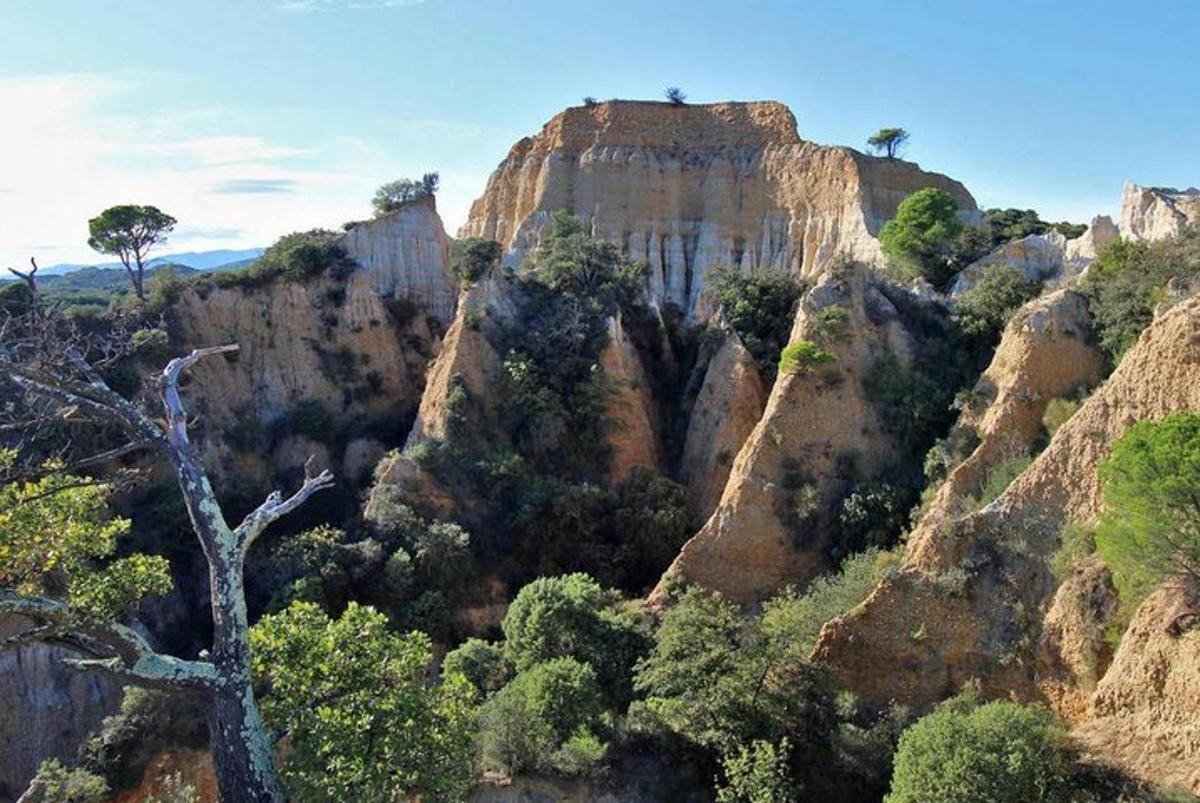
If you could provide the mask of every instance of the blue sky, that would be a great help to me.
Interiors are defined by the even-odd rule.
[[[906,157],[963,181],[983,205],[1034,207],[1053,220],[1116,212],[1122,183],[1200,185],[1200,1],[1069,2],[752,2],[589,0],[3,0],[0,17],[0,266],[24,263],[31,254],[46,262],[100,260],[86,249],[86,219],[109,203],[155,203],[181,220],[170,251],[264,245],[287,231],[364,217],[373,187],[392,178],[439,169],[444,183],[438,201],[452,233],[511,144],[581,97],[656,98],[667,84],[683,86],[692,101],[778,99],[793,108],[803,138],[858,147],[880,125],[903,125],[913,133]]]

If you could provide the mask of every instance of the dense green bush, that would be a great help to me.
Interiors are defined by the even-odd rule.
[[[1152,320],[1156,306],[1171,303],[1173,299],[1167,285],[1173,281],[1184,285],[1195,284],[1200,278],[1200,229],[1192,229],[1178,237],[1151,243],[1121,240],[1106,248],[1092,264],[1080,287],[1088,297],[1090,309],[1102,344],[1115,362],[1135,343],[1141,332]]]
[[[787,342],[792,326],[796,304],[804,289],[804,285],[790,273],[778,270],[760,270],[747,275],[733,266],[720,266],[709,271],[706,280],[726,321],[732,326],[759,364],[769,371],[773,371],[781,350]]]
[[[486,276],[499,262],[503,250],[501,244],[493,240],[476,237],[469,237],[455,243],[450,269],[463,285],[468,285]]]
[[[796,789],[791,777],[789,762],[791,747],[786,737],[778,745],[762,740],[756,740],[724,759],[722,769],[725,780],[717,789],[717,803],[790,803],[796,799]]]
[[[596,757],[599,733],[605,728],[603,695],[594,671],[589,665],[568,657],[559,657],[535,665],[522,672],[484,704],[480,712],[482,762],[485,769],[504,771],[513,774],[531,770],[568,773],[582,771],[591,762],[580,762],[581,757]]]
[[[1041,708],[1000,701],[980,705],[969,695],[949,701],[908,728],[900,738],[891,789],[886,803],[1026,803],[1033,801],[1052,803],[1070,800],[1071,763],[1064,747],[1064,732],[1051,713]]]
[[[849,326],[850,318],[849,312],[843,306],[831,305],[822,308],[813,313],[810,320],[810,324],[813,336],[818,342],[826,344],[839,341],[844,337]]]
[[[384,184],[378,188],[372,200],[372,204],[376,217],[397,211],[412,203],[431,197],[436,193],[439,183],[439,173],[433,172],[424,174],[420,180],[400,179]]]
[[[896,439],[903,455],[920,455],[927,451],[927,445],[935,441],[942,422],[948,418],[949,405],[954,391],[918,369],[907,367],[893,355],[889,354],[874,363],[863,380],[863,387],[868,399],[874,404],[884,429]]]
[[[955,241],[964,227],[958,216],[957,204],[951,195],[943,190],[927,187],[905,198],[899,205],[895,217],[887,222],[880,232],[879,239],[885,255],[901,270],[912,276],[923,276],[935,285],[942,285],[950,276]]]
[[[780,353],[779,370],[784,374],[808,374],[813,372],[820,366],[829,364],[835,361],[835,356],[821,348],[811,341],[804,340],[788,344]]]
[[[955,300],[952,319],[969,340],[975,343],[980,350],[993,348],[999,340],[1006,323],[1019,308],[1039,293],[1039,285],[1026,279],[1018,270],[1008,265],[993,265],[986,268],[973,285]]]
[[[457,674],[466,677],[483,697],[497,691],[511,679],[513,668],[504,653],[503,646],[476,638],[470,638],[446,654],[442,664],[442,676],[446,677]]]
[[[838,549],[843,554],[857,552],[870,547],[891,547],[909,522],[910,494],[906,489],[890,483],[881,481],[860,483],[842,500],[838,518],[839,536],[836,540]],[[842,554],[836,554],[834,558],[840,558]]]
[[[48,759],[40,765],[26,792],[20,798],[21,803],[102,803],[109,799],[109,788],[104,779],[84,768],[68,768],[56,759]]]
[[[357,266],[340,244],[341,233],[323,229],[313,229],[305,232],[296,232],[283,236],[265,251],[262,256],[246,268],[235,270],[203,274],[191,280],[192,284],[202,289],[207,286],[250,289],[263,286],[281,276],[295,280],[306,280],[325,273],[338,281],[344,280]]]

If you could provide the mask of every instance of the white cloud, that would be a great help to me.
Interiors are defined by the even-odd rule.
[[[119,203],[154,204],[176,217],[181,223],[167,250],[189,250],[266,245],[285,232],[319,226],[333,227],[364,213],[373,183],[371,163],[331,148],[315,151],[245,133],[197,136],[195,128],[163,114],[134,118],[111,111],[111,102],[137,87],[135,82],[97,75],[75,74],[0,79],[0,107],[9,112],[0,132],[0,248],[0,267],[25,264],[31,255],[44,264],[100,260],[86,245],[86,221],[108,206]]]

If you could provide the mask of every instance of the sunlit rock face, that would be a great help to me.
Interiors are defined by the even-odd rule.
[[[1119,228],[1122,236],[1128,239],[1143,241],[1159,240],[1178,235],[1188,226],[1200,225],[1200,189],[1192,188],[1182,191],[1171,188],[1144,187],[1128,182],[1123,189],[1120,221]]]
[[[649,296],[655,305],[676,304],[694,318],[701,310],[706,271],[714,265],[733,264],[748,272],[771,267],[813,276],[841,254],[873,262],[883,258],[875,235],[905,197],[928,185],[951,192],[967,220],[979,215],[974,200],[960,183],[903,161],[873,158],[847,148],[823,147],[800,139],[792,113],[782,104],[769,102],[676,105],[648,102],[615,101],[566,110],[550,120],[538,135],[520,140],[490,178],[484,194],[474,204],[460,235],[498,239],[508,251],[507,261],[516,264],[537,241],[552,212],[566,209],[584,218],[594,236],[618,243],[629,258],[649,264]]]

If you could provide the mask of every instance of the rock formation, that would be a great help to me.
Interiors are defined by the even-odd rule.
[[[1065,678],[1102,672],[1086,631],[1066,640],[1063,633],[1094,627],[1086,621],[1070,623],[1072,608],[1091,608],[1059,598],[1048,565],[1067,517],[1083,523],[1097,515],[1102,501],[1096,468],[1115,442],[1135,420],[1159,419],[1175,411],[1200,409],[1200,298],[1192,297],[1165,313],[1146,330],[1112,375],[1059,430],[1049,445],[995,502],[980,511],[949,522],[920,526],[911,538],[900,570],[883,581],[862,604],[824,627],[813,655],[837,668],[845,684],[868,699],[926,705],[953,693],[966,681],[978,678],[987,692],[1066,701],[1062,714],[1079,716],[1079,697],[1062,696],[1063,667],[1076,667]],[[1099,682],[1093,706],[1097,717],[1149,723],[1161,755],[1196,755],[1195,729],[1180,724],[1194,719],[1194,688],[1186,694],[1186,668],[1198,661],[1194,636],[1153,647],[1149,624],[1139,632],[1137,621],[1162,619],[1160,597],[1146,602],[1127,641]],[[1102,577],[1079,581],[1069,593],[1095,596],[1103,606]],[[1167,669],[1163,656],[1178,651],[1179,676]],[[1129,764],[1143,767],[1150,759],[1144,757]],[[1091,661],[1092,670],[1077,670]]]
[[[893,354],[903,362],[910,360],[913,344],[895,305],[880,291],[880,284],[863,265],[828,272],[802,301],[790,340],[818,340],[835,358],[833,362],[809,372],[780,373],[762,416],[738,454],[716,511],[676,558],[652,598],[660,601],[668,583],[676,577],[715,590],[741,603],[760,601],[789,583],[801,585],[828,566],[826,551],[833,507],[853,482],[872,479],[895,459],[893,439],[882,430],[873,406],[866,400],[862,386],[863,377],[879,358]],[[848,319],[843,335],[830,339],[818,334],[812,316],[822,309],[836,305],[845,309]]]
[[[772,102],[674,106],[665,103],[616,101],[569,109],[550,120],[538,135],[520,140],[490,178],[484,195],[476,201],[460,234],[498,239],[509,251],[508,262],[517,262],[535,243],[551,212],[566,208],[586,219],[594,236],[619,243],[630,259],[648,262],[650,299],[657,305],[674,303],[694,317],[699,311],[705,272],[715,264],[734,264],[747,271],[771,267],[815,276],[840,253],[869,261],[882,258],[875,236],[906,195],[929,185],[950,191],[968,219],[979,214],[973,199],[959,183],[906,162],[870,157],[849,149],[819,146],[799,139],[794,118],[785,106]]]
[[[1067,241],[1064,253],[1064,259],[1069,265],[1079,267],[1085,266],[1095,259],[1101,251],[1120,237],[1120,231],[1108,215],[1095,216],[1084,234],[1074,239]]]
[[[728,325],[717,323],[721,338],[712,355],[704,358],[702,383],[691,408],[680,466],[680,477],[690,490],[693,521],[705,522],[716,508],[727,482],[735,458],[760,419],[767,399],[768,389],[764,385],[760,368],[737,334]]]
[[[642,359],[626,332],[620,314],[606,320],[608,341],[600,356],[599,363],[609,384],[609,393],[603,414],[612,423],[608,441],[612,451],[611,464],[611,475],[613,483],[620,483],[637,467],[647,468],[657,473],[663,473],[662,439],[656,404]]]
[[[419,305],[424,313],[437,319],[443,329],[447,326],[453,314],[458,289],[456,281],[449,270],[451,240],[446,234],[432,197],[412,203],[395,212],[355,225],[342,237],[342,244],[349,256],[365,269],[380,296],[406,299]]]
[[[121,685],[111,679],[72,670],[63,663],[65,658],[80,657],[78,653],[62,647],[29,643],[0,652],[0,752],[0,800],[15,800],[26,788],[42,761],[53,758],[72,763],[81,742],[119,707],[122,695]],[[18,617],[2,617],[0,621],[0,640],[15,635],[29,626]]]
[[[1182,191],[1171,188],[1142,187],[1128,182],[1123,188],[1120,222],[1120,232],[1123,237],[1137,241],[1153,241],[1178,235],[1187,226],[1200,225],[1200,189],[1192,188]]]

